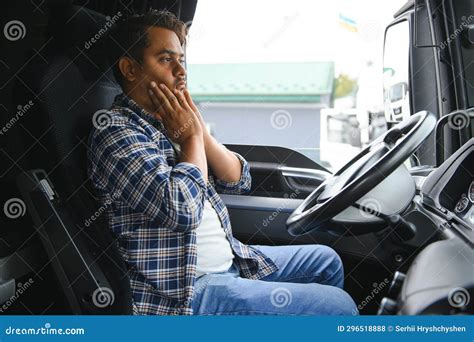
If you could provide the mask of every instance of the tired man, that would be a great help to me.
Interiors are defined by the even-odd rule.
[[[164,11],[151,11],[143,15],[136,15],[123,19],[111,33],[109,50],[111,61],[115,62],[114,73],[123,90],[107,113],[109,124],[93,129],[89,138],[88,172],[98,196],[107,206],[109,227],[118,238],[119,249],[128,267],[133,297],[134,313],[139,314],[166,315],[181,314],[216,315],[282,314],[329,315],[355,314],[357,310],[351,297],[343,290],[343,268],[340,258],[331,248],[320,245],[290,246],[248,246],[233,238],[228,211],[217,192],[240,194],[249,190],[251,181],[248,164],[243,157],[228,150],[209,135],[199,112],[186,88],[183,47],[185,39],[185,25],[171,13]]]

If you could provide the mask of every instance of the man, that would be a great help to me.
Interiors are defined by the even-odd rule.
[[[183,60],[184,24],[171,13],[164,11],[151,11],[143,15],[136,15],[125,19],[111,32],[109,52],[111,60],[115,61],[114,72],[123,89],[108,113],[111,124],[92,130],[89,142],[89,175],[101,201],[107,203],[109,226],[118,238],[119,249],[128,267],[136,314],[199,314],[203,315],[250,314],[355,314],[357,310],[350,296],[343,290],[343,268],[340,258],[332,249],[321,245],[291,246],[246,246],[233,237],[227,209],[216,191],[238,194],[249,190],[251,181],[248,164],[243,157],[228,150],[208,134],[200,114],[186,88],[186,73]]]

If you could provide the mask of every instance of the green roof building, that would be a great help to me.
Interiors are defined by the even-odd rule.
[[[235,64],[188,64],[188,87],[196,102],[277,102],[316,103],[329,105],[331,101],[331,94],[333,89],[334,75],[334,62],[309,62],[305,63],[269,63]]]

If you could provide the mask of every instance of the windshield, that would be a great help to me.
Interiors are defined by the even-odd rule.
[[[404,0],[381,1],[371,0],[351,1],[347,0],[331,1],[297,0],[288,5],[287,1],[258,2],[246,0],[236,2],[200,0],[190,32],[187,53],[189,88],[199,106],[210,131],[221,143],[281,146],[296,150],[332,170],[338,169],[370,142],[386,130],[383,87],[383,47],[384,29],[393,19],[393,14],[404,4]],[[403,96],[403,84],[392,89],[394,98]]]

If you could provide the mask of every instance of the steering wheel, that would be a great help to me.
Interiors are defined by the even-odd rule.
[[[307,197],[289,217],[286,222],[288,231],[291,235],[296,236],[302,235],[314,230],[328,231],[327,224],[334,217],[349,207],[379,184],[407,160],[410,156],[432,132],[436,124],[436,118],[434,114],[426,111],[421,111],[394,126],[375,140],[332,176],[327,179]]]

